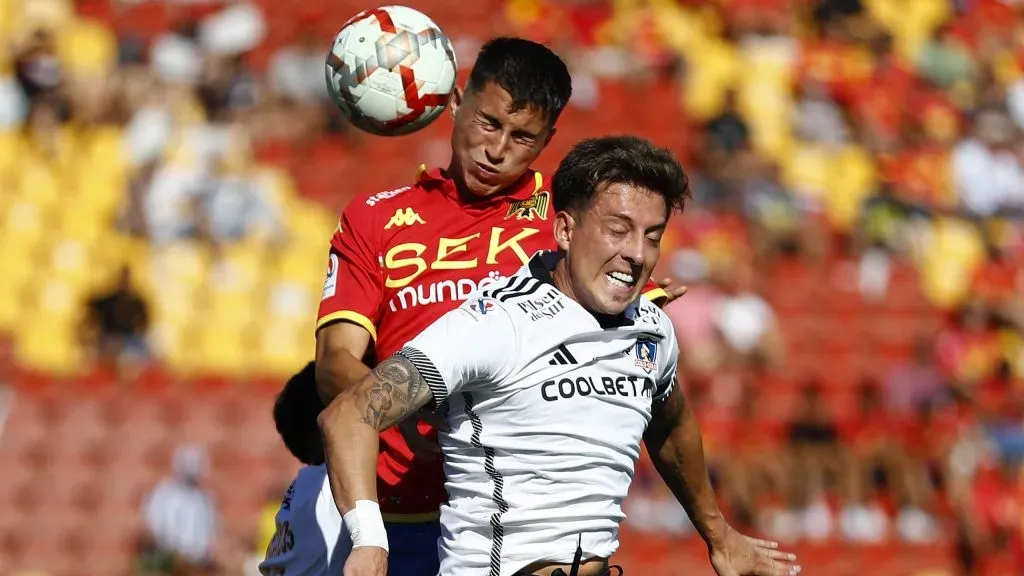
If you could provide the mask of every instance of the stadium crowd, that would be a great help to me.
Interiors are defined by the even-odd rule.
[[[484,38],[502,33],[548,42],[567,58],[574,75],[574,98],[543,164],[550,168],[570,142],[595,131],[635,132],[674,147],[690,173],[696,198],[668,236],[662,271],[691,287],[669,310],[682,342],[685,386],[699,415],[716,488],[736,523],[787,542],[943,544],[956,551],[956,563],[939,563],[952,573],[997,574],[1024,571],[1024,387],[1024,5],[1010,0],[497,0],[456,8],[442,2],[408,2],[432,16],[454,40],[463,73]],[[325,46],[338,24],[365,6],[232,2],[0,0],[0,226],[0,337],[9,334],[18,370],[0,374],[0,383],[27,372],[73,376],[95,365],[129,380],[156,364],[175,374],[288,375],[312,355],[312,322],[329,234],[338,211],[352,196],[402,183],[418,163],[443,164],[444,132],[436,127],[399,140],[368,137],[347,127],[328,99],[323,79]],[[687,537],[693,529],[648,465],[641,465],[627,509],[632,529]],[[247,517],[256,531],[259,501]]]

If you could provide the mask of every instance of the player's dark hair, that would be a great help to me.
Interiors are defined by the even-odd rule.
[[[500,37],[488,41],[481,49],[471,72],[468,87],[469,91],[479,91],[492,82],[504,89],[511,96],[513,109],[535,108],[545,113],[549,126],[555,123],[571,97],[571,77],[564,61],[546,46],[524,39],[508,37]]]
[[[309,362],[304,368],[289,379],[275,401],[273,415],[277,430],[289,451],[300,461],[309,465],[318,465],[325,462],[324,448],[317,420],[320,413],[325,407],[317,392],[314,362]]]
[[[632,136],[611,136],[583,140],[574,146],[561,162],[552,179],[553,203],[555,210],[581,214],[588,209],[604,185],[616,183],[641,187],[658,194],[664,198],[669,214],[675,211],[682,211],[690,194],[688,178],[683,168],[670,151],[656,146],[647,140]]]

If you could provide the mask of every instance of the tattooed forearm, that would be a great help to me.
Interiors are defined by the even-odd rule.
[[[429,387],[420,374],[417,368],[407,359],[401,356],[395,355],[381,362],[363,381],[358,397],[359,407],[363,422],[379,431],[390,427],[412,414],[429,402],[432,397]]]

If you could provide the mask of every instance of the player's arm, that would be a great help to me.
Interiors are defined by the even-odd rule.
[[[383,281],[375,255],[377,251],[371,233],[365,229],[370,220],[367,215],[350,214],[366,207],[355,204],[346,209],[331,240],[328,271],[320,304],[316,332],[316,377],[318,392],[326,404],[344,389],[353,385],[370,372],[362,360],[376,336],[375,324],[378,310],[383,298]]]
[[[369,546],[388,547],[377,502],[376,483],[376,466],[380,432],[413,414],[422,407],[439,405],[449,395],[472,385],[478,386],[499,381],[508,372],[515,356],[516,332],[510,316],[492,300],[483,305],[479,299],[473,299],[444,315],[411,341],[399,352],[382,362],[354,385],[343,390],[320,415],[318,420],[323,437],[330,481],[335,502],[352,534],[354,547]]]
[[[705,463],[701,433],[695,416],[680,387],[674,385],[666,397],[655,404],[653,419],[645,434],[645,444],[657,470],[676,498],[683,506],[697,530],[705,541],[711,542],[725,534],[727,526],[715,498]]]
[[[664,364],[659,368],[652,408],[652,420],[645,434],[644,441],[653,462],[660,475],[689,515],[695,527],[706,541],[711,541],[723,533],[727,527],[716,501],[705,463],[701,434],[696,418],[679,385],[677,374],[679,350],[671,323],[665,318],[666,339],[663,344],[665,349]]]

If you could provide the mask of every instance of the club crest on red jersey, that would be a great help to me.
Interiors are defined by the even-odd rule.
[[[547,191],[539,191],[533,193],[530,197],[522,200],[518,200],[511,203],[506,214],[505,219],[509,219],[515,216],[517,220],[525,220],[532,221],[536,216],[542,220],[546,220],[550,201],[550,193]]]

